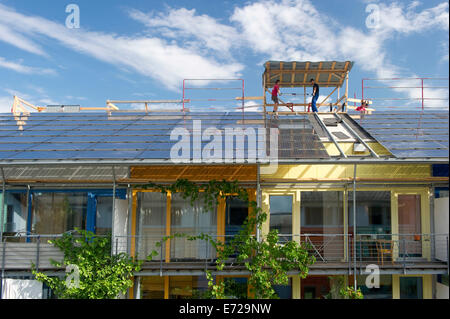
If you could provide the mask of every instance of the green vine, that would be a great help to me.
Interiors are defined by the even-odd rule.
[[[58,277],[52,277],[37,271],[34,264],[32,266],[32,273],[38,281],[45,283],[49,286],[58,298],[65,299],[114,299],[118,297],[120,293],[125,293],[127,289],[133,286],[133,282],[132,278],[134,273],[140,270],[142,261],[135,260],[125,253],[111,254],[111,236],[104,237],[98,236],[91,232],[77,229],[75,232],[65,233],[62,237],[48,242],[59,248],[64,253],[64,257],[62,261],[51,260],[52,264],[57,267],[77,266],[78,272],[75,274],[73,270],[62,278]],[[71,284],[67,284],[68,278]]]

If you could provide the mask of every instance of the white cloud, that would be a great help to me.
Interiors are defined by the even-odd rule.
[[[10,28],[2,24],[0,20],[0,41],[2,41],[10,44],[28,52],[44,56],[46,56],[46,54],[39,45],[38,45],[24,36],[15,32]],[[0,10],[2,10],[2,6],[0,3]]]
[[[0,96],[0,113],[10,113],[13,103],[13,97],[11,96]]]
[[[382,33],[389,33],[393,32],[409,34],[415,32],[423,32],[432,29],[448,30],[449,13],[448,11],[449,5],[445,2],[438,5],[432,8],[426,9],[420,12],[415,11],[421,4],[417,1],[413,1],[410,5],[405,8],[405,4],[394,2],[389,5],[382,3],[377,3],[380,9],[380,18],[379,25],[376,29],[377,32]]]
[[[137,10],[129,10],[130,17],[142,23],[150,29],[147,30],[153,34],[175,39],[184,43],[188,40],[193,41],[193,45],[198,49],[207,48],[217,51],[216,53],[228,54],[231,47],[239,42],[239,35],[233,27],[218,22],[212,17],[205,15],[197,15],[195,9],[189,10],[185,8],[178,9],[169,9],[166,14],[160,13],[159,14],[151,13],[146,14]]]
[[[169,9],[163,13],[146,13],[136,10],[129,10],[129,16],[147,26],[148,36],[126,36],[82,30],[69,30],[62,25],[39,17],[26,16],[0,4],[0,27],[7,28],[12,35],[27,41],[21,48],[27,50],[41,50],[37,43],[42,36],[55,40],[66,47],[119,67],[156,79],[172,90],[179,90],[182,78],[236,78],[245,66],[234,60],[233,55],[241,49],[251,49],[259,59],[314,61],[321,60],[352,60],[364,71],[373,73],[376,77],[415,76],[411,71],[400,68],[391,63],[392,53],[387,49],[388,41],[394,37],[439,30],[448,31],[448,3],[444,2],[431,8],[421,9],[421,3],[415,0],[407,5],[397,2],[387,4],[371,1],[380,7],[380,26],[375,29],[357,29],[334,19],[326,13],[317,10],[311,0],[281,0],[277,2],[262,0],[235,7],[228,21],[224,22],[188,9]],[[440,90],[430,90],[430,95],[448,96],[447,92]],[[411,97],[417,93],[410,90],[395,89],[396,91]],[[446,49],[448,62],[448,40]]]
[[[56,75],[56,71],[52,69],[44,68],[33,67],[27,66],[17,62],[8,61],[2,57],[0,57],[0,68],[4,68],[12,70],[19,73],[28,74],[52,75]]]
[[[414,1],[407,7],[396,2],[387,5],[378,3],[380,11],[380,23],[378,28],[365,31],[340,24],[323,12],[318,12],[309,0],[283,0],[276,3],[264,0],[235,9],[231,19],[237,26],[250,47],[257,53],[261,53],[274,60],[294,60],[305,61],[334,60],[352,60],[364,71],[374,73],[378,78],[407,77],[418,77],[409,70],[402,70],[390,62],[391,53],[386,49],[388,40],[395,35],[406,35],[433,30],[448,30],[448,3],[442,3],[434,7],[417,12],[420,2]],[[430,96],[442,98],[448,98],[448,92],[440,89],[428,89],[426,93]],[[396,92],[401,93],[408,97],[413,97],[417,95],[416,91],[409,89],[395,89]],[[426,104],[431,106],[437,103],[431,101]],[[402,82],[396,84],[402,87]]]
[[[196,78],[205,77],[221,78],[238,77],[243,65],[234,62],[226,63],[218,63],[214,57],[200,55],[196,52],[173,44],[169,44],[164,40],[154,37],[128,37],[105,33],[86,31],[82,29],[68,29],[62,25],[40,17],[27,16],[17,12],[10,8],[0,4],[0,25],[6,25],[14,35],[34,37],[37,42],[43,36],[53,39],[70,49],[74,50],[119,67],[125,67],[145,76],[159,80],[170,89],[179,90],[183,78],[192,77]]]

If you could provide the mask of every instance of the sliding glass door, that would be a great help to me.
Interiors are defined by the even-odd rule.
[[[418,194],[398,194],[398,221],[399,243],[399,252],[400,256],[411,257],[422,257],[422,240],[421,207],[421,196]]]

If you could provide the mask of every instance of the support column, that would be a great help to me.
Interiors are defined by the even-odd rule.
[[[356,265],[356,227],[357,223],[356,216],[356,182],[357,164],[354,164],[354,168],[353,189],[353,232],[354,236],[353,241],[353,261],[354,265],[353,270],[354,286],[355,292],[357,288]],[[347,71],[347,75],[348,77],[348,73]]]
[[[1,204],[0,223],[0,242],[1,244],[3,240],[4,224],[4,213],[5,199],[5,195],[6,185],[4,171],[2,166],[1,170],[2,178],[2,197]]]
[[[170,236],[171,234],[171,200],[172,194],[169,190],[167,193],[166,216],[166,236]],[[170,262],[170,237],[165,243],[165,262]],[[167,279],[168,281],[168,276]]]
[[[1,203],[0,224],[0,244],[2,248],[2,260],[0,282],[0,299],[3,299],[2,293],[3,287],[4,270],[5,260],[4,261],[5,255],[4,251],[5,249],[5,245],[3,245],[4,216],[5,196],[6,185],[5,181],[5,177],[3,167],[1,168],[2,178],[2,198]]]
[[[111,255],[114,254],[114,250],[115,238],[114,239],[115,229],[114,225],[115,223],[115,208],[116,188],[116,182],[115,171],[114,166],[112,166],[113,186],[113,193],[112,212],[112,227],[111,232],[112,236],[111,241]]]
[[[301,299],[301,280],[299,276],[297,275],[296,275],[292,277],[292,299]]]
[[[345,102],[347,106],[348,104],[348,100],[347,102],[348,96],[348,85],[349,77],[349,73],[347,70],[345,77],[346,82],[345,93]]]

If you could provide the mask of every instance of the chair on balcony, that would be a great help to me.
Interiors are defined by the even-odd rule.
[[[384,255],[390,255],[391,257],[391,263],[394,264],[393,252],[394,246],[394,242],[391,240],[377,240],[376,243],[378,259],[378,263],[380,263],[380,258],[382,267],[384,264]]]

